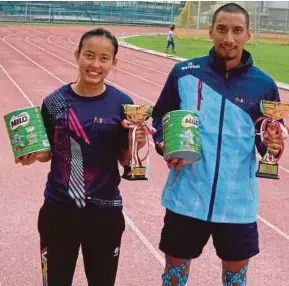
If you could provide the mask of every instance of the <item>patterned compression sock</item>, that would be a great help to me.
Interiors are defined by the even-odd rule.
[[[246,285],[247,277],[246,272],[248,268],[248,265],[245,265],[244,267],[237,272],[235,273],[228,271],[224,270],[223,273],[223,285],[226,286],[232,286],[236,285],[240,286],[244,286]]]
[[[181,273],[184,268],[188,265],[190,260],[185,260],[185,262],[179,266],[173,267],[168,263],[167,264],[168,269],[168,273],[164,273],[162,276],[163,284],[163,286],[172,286],[171,282],[171,278],[175,276],[178,280],[178,282],[177,286],[185,286],[188,279],[188,274],[187,272],[183,274]]]

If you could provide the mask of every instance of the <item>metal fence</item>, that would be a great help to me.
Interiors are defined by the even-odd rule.
[[[211,21],[214,11],[221,5],[229,1],[121,1],[35,1],[31,2],[27,1],[0,1],[0,21],[27,22],[69,22],[108,23],[142,25],[167,26],[173,23],[177,23],[180,28],[199,30],[203,28],[207,28]],[[250,16],[250,25],[253,30],[256,40],[260,32],[265,32],[289,34],[289,1],[235,1],[246,9]]]
[[[120,1],[83,1],[79,2],[67,1],[36,1],[32,2],[8,1],[0,1],[0,21],[36,22],[84,22],[95,23],[99,22],[104,23],[133,24],[156,25],[168,25],[174,22],[175,17],[179,14],[185,4],[182,1],[160,2]]]
[[[243,7],[249,12],[250,26],[254,33],[255,39],[258,39],[260,33],[264,33],[289,34],[289,1],[233,1]],[[211,23],[212,17],[216,9],[222,5],[230,1],[187,1],[182,11],[178,17],[176,17],[175,21],[178,27],[186,29],[189,35],[192,29],[196,35],[202,29],[207,29],[209,24]]]

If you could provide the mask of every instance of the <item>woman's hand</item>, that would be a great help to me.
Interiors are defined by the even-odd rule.
[[[137,126],[136,132],[135,135],[135,140],[136,146],[138,151],[139,150],[144,147],[147,143],[147,131],[145,127],[143,126]],[[132,130],[129,131],[132,132]]]
[[[21,156],[21,157],[15,159],[15,163],[20,163],[24,166],[28,166],[36,162],[36,161],[43,162],[48,162],[51,158],[51,151],[44,151],[42,152],[37,152]]]

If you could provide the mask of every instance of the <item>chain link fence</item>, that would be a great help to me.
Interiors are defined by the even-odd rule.
[[[259,37],[265,33],[282,34],[284,35],[284,39],[289,39],[289,1],[236,1],[234,2],[245,8],[249,14],[250,27],[254,33],[253,41],[258,42]],[[186,1],[182,12],[175,18],[175,22],[180,30],[183,36],[191,36],[198,37],[202,30],[206,30],[211,23],[214,12],[217,8],[230,1]]]
[[[0,21],[19,22],[31,23],[36,22],[50,22],[54,23],[58,22],[81,23],[99,23],[135,25],[168,26],[173,23],[177,24],[177,31],[181,32],[183,36],[192,36],[196,37],[207,29],[211,21],[214,11],[220,6],[229,1],[124,1],[18,1],[0,1]],[[286,38],[289,34],[289,1],[235,1],[240,5],[244,7],[249,13],[250,17],[250,26],[253,31],[253,41],[257,42],[259,38],[260,34],[267,33],[282,34]]]
[[[105,23],[128,24],[151,25],[159,26],[170,25],[181,11],[184,4],[180,1],[163,2],[127,1],[75,1],[35,1],[31,2],[11,1],[0,1],[0,21],[27,22],[70,22]]]

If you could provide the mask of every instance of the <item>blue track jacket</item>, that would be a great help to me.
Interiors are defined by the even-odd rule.
[[[162,205],[174,212],[201,220],[224,223],[248,223],[255,222],[257,218],[258,198],[258,186],[255,174],[257,166],[256,162],[255,145],[262,156],[266,151],[258,136],[254,132],[254,121],[262,115],[260,109],[260,100],[280,101],[277,87],[273,79],[253,65],[251,55],[244,50],[242,56],[241,65],[227,72],[224,67],[224,63],[216,57],[213,47],[208,56],[197,58],[176,64],[170,73],[160,96],[153,111],[153,125],[157,130],[154,136],[154,142],[161,142],[163,138],[162,124],[161,120],[164,114],[173,110],[190,110],[198,113],[200,124],[201,160],[183,167],[176,181],[172,183],[177,171],[175,169],[171,169],[162,194]]]

